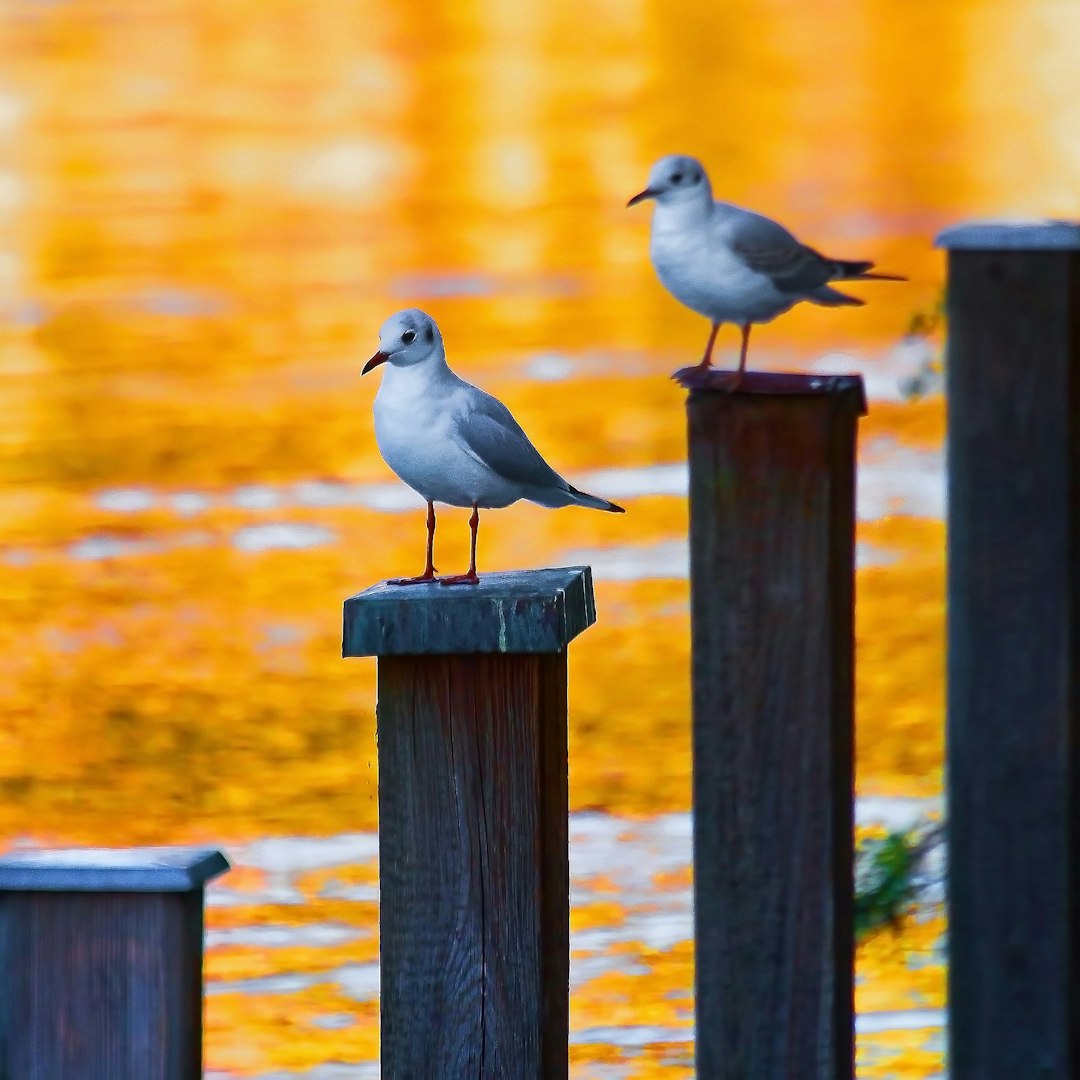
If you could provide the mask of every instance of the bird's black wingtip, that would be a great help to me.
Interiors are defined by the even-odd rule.
[[[571,484],[567,483],[567,490],[573,495],[582,497],[587,501],[583,504],[592,508],[614,513],[625,513],[624,508],[610,501],[598,496],[588,494],[575,487]]]

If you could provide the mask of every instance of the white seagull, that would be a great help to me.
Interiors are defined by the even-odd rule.
[[[647,188],[629,200],[628,207],[650,198],[656,202],[651,229],[650,257],[661,282],[680,302],[711,320],[711,331],[699,370],[708,370],[717,332],[723,322],[740,325],[742,336],[739,364],[730,388],[738,387],[744,374],[751,324],[769,322],[802,300],[825,306],[861,305],[865,302],[829,287],[836,280],[906,280],[892,275],[871,273],[873,262],[830,259],[798,241],[786,228],[766,217],[734,205],[714,200],[710,182],[700,161],[685,155],[669,155],[658,160],[650,171]]]
[[[447,365],[442,336],[433,318],[415,308],[395,313],[381,326],[379,350],[363,367],[362,375],[383,364],[388,365],[374,402],[375,436],[382,457],[395,474],[427,502],[427,556],[424,574],[391,582],[400,585],[438,581],[445,585],[477,584],[476,547],[480,508],[503,508],[522,498],[546,507],[581,506],[622,514],[622,507],[575,489],[547,464],[503,403],[457,376]],[[466,574],[437,578],[433,562],[436,502],[472,509],[470,567]]]

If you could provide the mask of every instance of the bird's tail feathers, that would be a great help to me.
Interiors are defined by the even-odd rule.
[[[832,265],[835,279],[840,280],[872,280],[905,281],[908,279],[902,276],[875,272],[870,272],[874,266],[873,261],[864,261],[834,260]]]
[[[560,508],[574,505],[616,513],[625,513],[623,508],[611,502],[578,490],[564,481],[566,486],[537,488],[524,497],[546,508]]]
[[[568,489],[573,498],[573,502],[577,505],[615,513],[625,513],[624,508],[607,500],[583,492],[568,484]]]

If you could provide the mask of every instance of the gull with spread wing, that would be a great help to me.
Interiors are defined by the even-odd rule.
[[[628,207],[651,198],[656,204],[652,220],[650,250],[652,262],[662,283],[681,303],[710,319],[712,326],[705,353],[697,368],[707,371],[720,324],[733,323],[741,328],[742,338],[738,369],[729,385],[734,390],[744,374],[751,325],[770,321],[802,300],[825,306],[860,306],[865,302],[832,288],[830,282],[849,280],[906,280],[892,275],[872,273],[873,262],[831,259],[798,241],[787,229],[767,217],[728,203],[716,201],[702,163],[686,155],[669,155],[656,162],[650,173],[647,188],[629,200]]]
[[[363,368],[362,375],[385,363],[386,370],[374,402],[375,437],[382,456],[393,472],[427,502],[427,558],[424,572],[419,577],[399,579],[392,583],[402,585],[435,581],[448,585],[477,584],[476,549],[480,508],[502,508],[522,499],[553,508],[574,505],[619,513],[624,511],[618,505],[575,489],[548,465],[502,402],[457,376],[448,366],[441,333],[434,320],[419,309],[408,309],[391,316],[381,327],[379,349]],[[470,567],[466,574],[437,578],[433,562],[436,502],[472,509]]]

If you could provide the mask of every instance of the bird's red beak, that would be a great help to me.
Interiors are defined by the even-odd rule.
[[[635,195],[627,202],[627,207],[631,207],[645,200],[656,197],[657,193],[654,189],[647,188]]]
[[[384,363],[389,359],[388,355],[382,352],[376,352],[364,366],[360,374],[365,375],[376,367]]]

